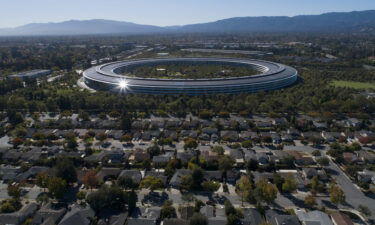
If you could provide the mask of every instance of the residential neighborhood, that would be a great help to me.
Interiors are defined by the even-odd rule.
[[[313,224],[329,225],[374,224],[375,162],[375,134],[368,128],[374,126],[375,120],[356,119],[343,117],[339,120],[331,120],[310,115],[254,115],[224,114],[207,118],[190,114],[183,118],[150,114],[141,118],[120,119],[117,112],[84,117],[80,114],[65,112],[61,114],[36,114],[25,117],[28,127],[18,127],[0,138],[1,163],[0,168],[0,224],[78,224],[133,224],[190,224],[204,220],[210,225],[231,224],[270,224],[274,225]],[[4,120],[2,124],[6,127],[8,122]]]

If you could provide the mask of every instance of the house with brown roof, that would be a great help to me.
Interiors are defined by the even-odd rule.
[[[353,225],[355,224],[351,221],[350,217],[345,214],[344,214],[340,212],[336,212],[330,215],[334,225]]]

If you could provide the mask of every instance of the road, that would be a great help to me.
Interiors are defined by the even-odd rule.
[[[368,207],[371,211],[373,216],[369,217],[374,220],[375,218],[375,200],[367,196],[355,186],[352,182],[336,164],[331,161],[330,160],[329,170],[330,168],[333,172],[331,174],[332,176],[341,187],[345,193],[346,197],[346,202],[352,206],[353,208],[358,209],[359,204],[360,205],[364,205]]]

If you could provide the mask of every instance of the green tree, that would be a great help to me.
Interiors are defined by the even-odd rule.
[[[19,185],[15,185],[9,184],[7,188],[8,195],[15,199],[19,199],[21,195],[21,188],[20,190]]]
[[[133,190],[128,192],[127,191],[125,199],[127,200],[128,208],[128,212],[131,213],[136,207],[137,199],[137,195],[135,191]]]
[[[249,149],[253,147],[253,144],[251,140],[245,140],[247,141],[243,141],[241,144],[243,148]]]
[[[190,218],[189,223],[191,225],[207,225],[208,223],[207,217],[203,215],[200,213],[194,213],[192,217]]]
[[[227,155],[224,155],[219,158],[219,169],[224,172],[224,175],[228,170],[232,169],[235,162],[232,157],[231,157]]]
[[[65,193],[67,188],[67,184],[65,180],[58,177],[51,177],[48,182],[48,187],[47,185],[50,194],[53,198],[58,199],[64,198],[63,197]]]
[[[260,199],[259,200],[269,204],[270,203],[276,199],[278,191],[277,190],[276,186],[270,183],[265,179],[262,179],[258,181],[255,186],[256,186],[255,191],[255,196]]]
[[[77,173],[74,165],[72,161],[72,160],[69,159],[65,157],[62,157],[57,159],[55,167],[54,166],[56,176],[61,178],[65,180],[66,182],[71,183],[77,181]]]
[[[78,118],[84,121],[89,121],[90,120],[90,116],[88,112],[81,110],[79,113]]]
[[[165,168],[164,174],[169,177],[173,176],[173,175],[175,172],[175,170],[181,168],[181,161],[179,159],[175,159],[175,158],[170,160]]]
[[[198,144],[196,140],[192,138],[186,138],[184,141],[184,149],[193,149],[197,148]]]
[[[318,150],[314,150],[312,153],[313,156],[321,156],[321,152]]]
[[[173,202],[169,200],[166,200],[163,205],[161,209],[160,216],[161,220],[163,220],[167,218],[175,218],[177,217],[176,210],[173,206]]]
[[[159,178],[157,178],[153,176],[148,176],[141,181],[140,186],[142,188],[148,188],[152,192],[157,189],[161,189],[165,187],[164,186],[163,181]]]
[[[42,173],[37,174],[36,179],[36,184],[40,187],[44,189],[48,187],[49,177],[49,176],[46,172],[42,172]]]
[[[213,192],[217,191],[220,187],[220,183],[213,181],[205,181],[202,183],[202,187],[204,191]]]
[[[240,197],[241,197],[241,202],[243,207],[244,200],[245,201],[250,201],[252,198],[252,192],[253,186],[248,176],[243,175],[240,179],[237,186],[237,192]]]
[[[126,204],[129,200],[129,196],[127,196],[125,192],[119,187],[115,185],[111,186],[104,185],[97,191],[92,193],[87,196],[87,201],[90,205],[93,210],[97,213],[104,209],[121,210],[123,210]]]
[[[223,155],[224,153],[224,148],[222,146],[216,145],[218,146],[214,146],[212,150],[212,151],[217,153],[219,155]]]
[[[149,153],[151,158],[154,156],[156,156],[160,154],[160,147],[157,145],[155,144],[147,148],[147,153]]]
[[[329,159],[326,157],[322,157],[318,159],[317,162],[322,166],[328,166],[329,164]]]
[[[133,179],[131,177],[127,176],[121,176],[118,180],[118,185],[124,188],[125,189],[135,189],[137,185],[138,184],[134,183]]]
[[[322,191],[322,185],[321,185],[317,176],[314,176],[311,180],[311,189],[313,193],[320,192]]]
[[[316,199],[313,195],[309,195],[307,196],[306,196],[304,200],[304,204],[311,208],[312,208],[317,205]]]
[[[336,184],[332,183],[331,185],[330,183],[329,191],[330,199],[332,203],[336,204],[336,205],[345,203],[345,198],[346,200],[345,194],[341,188]]]
[[[366,216],[366,217],[370,217],[372,215],[371,211],[367,206],[363,205],[359,205],[358,208],[359,212]]]
[[[285,192],[290,192],[290,193],[295,191],[297,188],[297,183],[293,175],[292,174],[288,174],[284,181],[283,185],[282,186],[282,190]]]
[[[121,120],[121,129],[125,131],[130,131],[131,129],[131,125],[132,123],[130,118],[126,116],[124,117],[122,117]]]
[[[285,180],[280,174],[276,173],[274,173],[273,176],[273,183],[275,184],[279,191],[282,191],[282,187]]]

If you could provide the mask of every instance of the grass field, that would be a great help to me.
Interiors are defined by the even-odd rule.
[[[351,81],[347,81],[337,80],[339,81],[334,81],[330,84],[336,87],[342,87],[346,88],[361,89],[363,90],[368,89],[374,89],[375,91],[375,83],[357,82]]]

